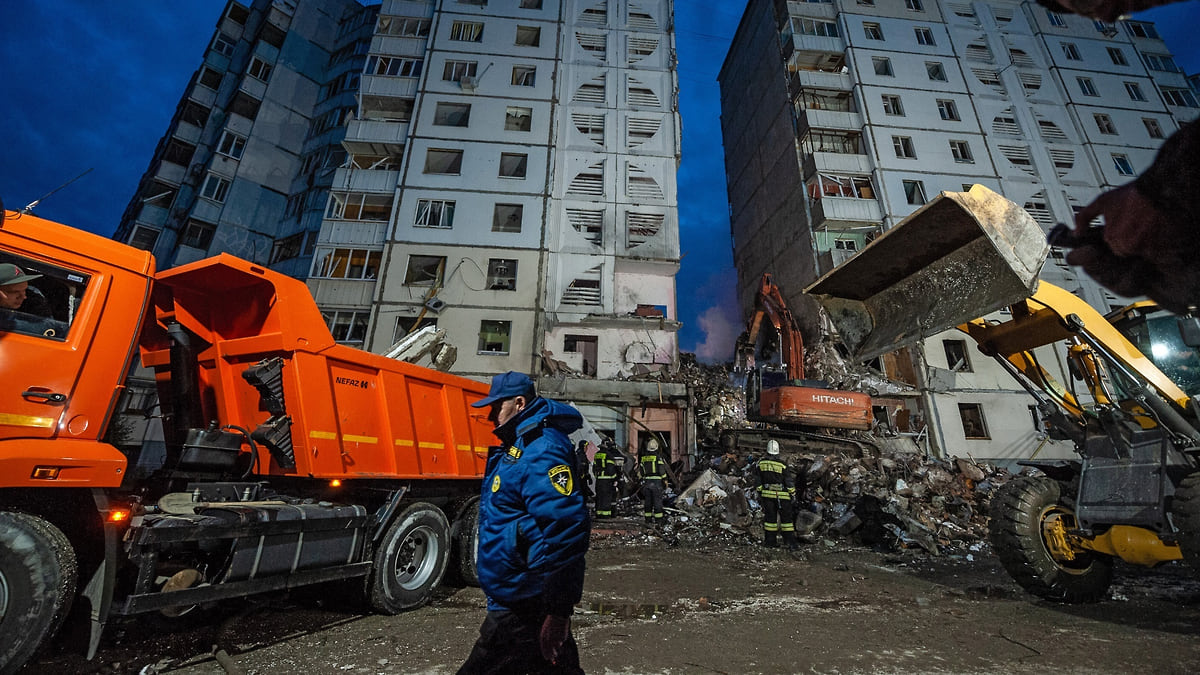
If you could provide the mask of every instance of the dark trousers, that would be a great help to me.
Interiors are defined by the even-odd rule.
[[[596,513],[597,517],[611,517],[613,514],[613,503],[615,492],[615,478],[597,478],[596,483]]]
[[[642,490],[644,505],[644,512],[643,514],[648,522],[654,521],[661,522],[664,517],[663,505],[664,487],[662,480],[646,480],[643,485]]]
[[[774,497],[765,497],[760,501],[763,511],[764,543],[769,546],[775,545],[777,541],[777,533],[783,532],[785,542],[791,547],[794,542],[794,513],[792,500]]]
[[[509,611],[489,611],[480,629],[480,635],[466,661],[458,671],[458,675],[524,675],[528,674],[571,675],[585,673],[580,666],[578,649],[573,637],[570,633],[559,651],[559,656],[555,664],[542,659],[539,641],[540,631],[545,615],[537,612],[529,613]]]

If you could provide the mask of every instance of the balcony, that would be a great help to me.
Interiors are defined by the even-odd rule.
[[[826,152],[814,152],[805,156],[804,163],[804,174],[806,178],[819,171],[825,171],[840,174],[870,174],[873,169],[872,162],[869,156],[862,154],[849,154]]]
[[[812,202],[813,229],[844,230],[848,229],[875,228],[883,219],[883,213],[878,200],[861,198],[824,196]]]
[[[409,132],[409,123],[396,121],[353,120],[348,123],[343,143],[350,152],[361,154],[396,154],[402,150]]]
[[[343,190],[355,192],[390,192],[395,189],[399,181],[400,175],[399,171],[391,170],[369,170],[343,167],[336,170],[331,188],[337,190]]]
[[[371,38],[370,54],[423,56],[428,38],[385,35],[376,35]]]
[[[408,98],[415,97],[417,91],[418,77],[401,77],[365,75],[362,77],[360,94],[364,94]]]
[[[850,91],[853,85],[849,72],[836,72],[817,70],[801,69],[791,74],[790,78],[792,87],[797,90],[802,89],[812,89],[846,91]]]
[[[354,306],[366,309],[371,305],[376,285],[374,280],[358,280],[315,278],[308,278],[307,284],[312,295],[318,305],[348,306]]]
[[[171,135],[185,141],[190,144],[194,145],[198,144],[203,131],[200,127],[188,122],[180,121]]]
[[[161,229],[165,226],[170,211],[166,208],[146,203],[144,203],[136,219],[138,223],[152,226]],[[165,199],[161,201],[166,202],[170,200]]]
[[[821,129],[858,132],[862,130],[864,123],[863,117],[859,112],[810,109],[803,109],[798,117],[802,133],[808,129],[813,127]]]
[[[163,160],[159,162],[154,177],[165,183],[176,185],[183,183],[186,177],[187,168],[171,162]]]

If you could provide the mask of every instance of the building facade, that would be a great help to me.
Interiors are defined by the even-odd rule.
[[[574,402],[597,430],[634,449],[657,433],[680,459],[695,447],[685,386],[667,381],[678,365],[675,277],[680,258],[675,173],[680,157],[672,0],[389,0],[367,7],[350,0],[234,0],[227,5],[203,64],[191,84],[115,237],[153,251],[163,267],[225,251],[306,280],[337,341],[383,353],[408,334],[433,324],[458,352],[452,372],[482,379],[510,369],[534,373],[543,394]]]
[[[1130,20],[1111,24],[1055,13],[1027,1],[845,0],[802,2],[750,0],[719,76],[735,264],[743,308],[750,306],[761,274],[771,272],[788,293],[807,332],[818,331],[816,307],[800,291],[937,194],[982,184],[1024,207],[1043,228],[1073,221],[1073,214],[1102,191],[1127,182],[1150,165],[1162,140],[1200,112],[1194,93],[1151,23]],[[880,420],[911,434],[926,429],[932,452],[1003,460],[1070,455],[1070,447],[1041,438],[1029,399],[1002,369],[974,349],[965,335],[951,330],[874,363],[891,378],[914,385],[913,395],[877,401]],[[1052,249],[1041,277],[1075,293],[1102,312],[1127,304],[1064,263],[1065,250]]]

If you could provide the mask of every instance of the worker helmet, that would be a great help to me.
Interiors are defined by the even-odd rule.
[[[647,451],[653,453],[657,453],[659,449],[659,444],[657,440],[652,438],[647,442],[646,449]]]
[[[767,455],[780,455],[780,450],[778,441],[772,439],[768,440],[767,447]]]

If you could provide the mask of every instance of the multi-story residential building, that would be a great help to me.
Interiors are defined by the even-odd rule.
[[[482,378],[511,369],[535,373],[542,393],[576,403],[594,427],[634,449],[658,433],[681,459],[695,446],[685,386],[665,380],[678,364],[675,281],[680,258],[675,173],[680,157],[672,0],[389,0],[367,7],[350,0],[234,0],[226,6],[214,39],[115,237],[154,251],[162,265],[175,265],[224,250],[306,280],[337,341],[384,353],[407,334],[430,324],[443,331],[459,355],[452,372]]]
[[[1073,220],[1073,213],[1105,189],[1126,183],[1152,162],[1157,148],[1181,123],[1200,114],[1194,94],[1150,22],[1130,21],[1108,24],[1051,12],[1032,3],[1007,0],[846,0],[799,2],[750,0],[719,76],[735,263],[742,305],[748,308],[762,272],[773,272],[810,332],[818,330],[816,308],[800,291],[938,193],[985,185],[1021,205],[1044,227]],[[915,385],[913,396],[877,399],[877,417],[907,432],[927,427],[934,452],[1007,460],[1070,453],[1064,444],[1042,447],[1030,400],[1002,370],[971,347],[965,335],[952,330],[875,363],[891,377]],[[1069,289],[1102,311],[1126,304],[1065,263],[1064,251],[1053,249],[1041,277]]]

